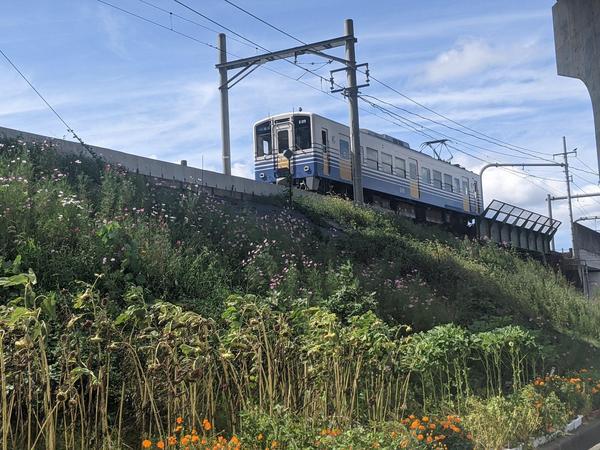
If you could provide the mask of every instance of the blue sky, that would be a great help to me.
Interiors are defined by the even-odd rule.
[[[569,147],[580,149],[572,164],[582,170],[597,169],[592,113],[588,92],[580,81],[556,76],[551,10],[554,0],[505,1],[437,0],[356,1],[346,0],[287,2],[268,0],[238,0],[238,4],[307,42],[343,35],[343,19],[354,18],[359,62],[369,62],[372,75],[423,104],[467,126],[520,147],[551,154],[562,150],[562,136],[566,134]],[[145,22],[93,0],[4,0],[1,10],[0,46],[86,142],[168,161],[189,160],[189,164],[220,171],[220,121],[215,49]],[[320,91],[328,89],[320,79],[282,61],[268,67],[309,84],[312,88],[262,68],[233,88],[230,94],[233,173],[252,177],[251,126],[264,116],[300,108],[346,122],[347,104]],[[0,60],[0,125],[58,137],[66,136],[66,130],[4,60]],[[546,213],[545,197],[548,191],[561,196],[565,191],[564,175],[557,169],[533,169],[518,174],[490,169],[484,177],[486,200],[495,198]],[[297,45],[292,39],[272,30],[220,0],[184,0],[187,4],[271,50]],[[474,157],[455,151],[454,161],[476,171],[484,164],[478,158],[493,162],[525,161],[522,155],[412,116],[404,115],[453,139],[454,145]],[[378,117],[369,105],[361,104],[361,126],[400,137],[416,148],[428,138]],[[171,28],[171,16],[139,0],[106,0],[125,9]],[[441,119],[375,82],[363,92],[435,120]],[[209,44],[216,43],[216,33],[173,16],[172,28]],[[143,0],[210,28],[219,29],[171,0]],[[564,223],[557,237],[557,248],[569,248],[566,202],[554,204],[555,214]],[[575,217],[600,214],[600,200],[592,199],[573,202]],[[575,191],[591,192],[598,189],[596,176],[575,170]],[[236,56],[248,56],[259,52],[250,45],[229,40],[229,51]],[[300,58],[307,68],[317,69],[321,60],[307,56]],[[334,64],[323,67],[317,72],[327,78]]]

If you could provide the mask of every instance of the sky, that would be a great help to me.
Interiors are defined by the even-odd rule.
[[[541,162],[518,151],[515,146],[552,161],[552,154],[562,152],[562,136],[566,136],[569,150],[577,148],[577,158],[571,158],[574,193],[598,191],[598,172],[591,103],[588,92],[581,81],[556,75],[551,9],[555,0],[480,0],[382,0],[369,2],[349,0],[286,2],[271,0],[234,0],[240,6],[303,41],[314,42],[343,35],[345,18],[353,18],[357,44],[357,62],[368,62],[371,74],[405,96],[373,81],[360,92],[391,104],[402,119],[393,118],[361,101],[360,126],[395,136],[417,148],[431,137],[451,139],[453,161],[477,172],[488,162]],[[111,4],[159,24],[153,24],[95,0],[1,0],[0,47],[86,143],[159,159],[221,171],[220,105],[218,87],[216,32],[225,30],[172,0],[105,0]],[[310,55],[299,57],[297,62],[315,75],[282,60],[260,68],[230,90],[232,173],[253,179],[252,124],[267,116],[301,108],[347,124],[349,108],[340,94],[329,94],[326,80],[339,65]],[[560,167],[507,171],[495,168],[485,172],[483,183],[486,203],[496,198],[547,215],[546,194],[566,195],[565,175]],[[52,136],[70,138],[64,126],[6,61],[0,58],[0,126]],[[223,0],[181,0],[183,3],[251,41],[254,45],[227,31],[229,59],[264,53],[257,45],[270,51],[295,46],[299,43],[238,10]],[[557,250],[570,248],[567,203],[553,202],[554,216],[563,222],[556,237]],[[600,215],[600,199],[592,198],[573,201],[574,218]],[[596,230],[596,220],[583,223]],[[336,74],[336,82],[344,83],[342,74]],[[343,57],[342,48],[330,52]],[[431,110],[460,124],[438,117]],[[485,138],[462,125],[492,138]],[[409,98],[429,108],[424,110]]]

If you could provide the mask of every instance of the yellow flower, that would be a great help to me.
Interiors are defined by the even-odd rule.
[[[259,433],[257,437],[258,442],[259,441],[261,441],[265,438],[264,437],[262,433]]]
[[[150,448],[152,446],[152,442],[149,440],[147,439],[142,441],[142,447],[145,448]]]
[[[279,444],[276,440],[273,440],[271,443],[271,449],[277,448]]]

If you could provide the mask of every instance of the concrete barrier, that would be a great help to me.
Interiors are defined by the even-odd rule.
[[[215,189],[221,192],[227,192],[261,196],[273,196],[285,194],[286,188],[277,185],[259,182],[249,179],[215,172],[134,155],[119,151],[90,145],[90,149],[107,163],[113,165],[118,165],[130,172],[171,181],[194,184],[203,187]],[[41,143],[45,141],[53,143],[59,153],[87,157],[93,156],[85,147],[78,143],[8,128],[0,127],[0,136],[7,138],[20,139]]]

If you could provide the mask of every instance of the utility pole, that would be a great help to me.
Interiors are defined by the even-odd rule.
[[[547,194],[548,211],[548,215],[551,220],[553,219],[552,202],[552,196],[549,194]],[[553,251],[555,251],[555,247],[554,236],[553,235],[550,243],[552,252]]]
[[[570,186],[571,180],[569,173],[568,155],[573,154],[577,155],[575,150],[568,152],[567,151],[566,137],[563,136],[563,153],[554,154],[553,156],[558,156],[562,155],[564,160],[564,164],[565,176],[567,188],[567,196],[569,211],[570,228],[571,232],[572,250],[572,257],[576,259],[578,258],[577,252],[575,247],[574,232],[574,225],[572,205],[571,188]]]
[[[229,90],[227,86],[227,69],[219,67],[220,83],[219,87],[221,104],[221,123],[222,145],[222,151],[223,171],[225,175],[231,175],[230,137],[229,112],[229,103],[228,94]],[[227,58],[226,35],[223,33],[218,34],[219,66],[227,63]]]
[[[356,70],[355,42],[353,22],[352,19],[345,19],[345,33],[347,37],[345,48],[346,50],[345,55],[347,62],[347,83],[346,94],[348,98],[350,123],[350,133],[352,162],[353,184],[353,194],[354,202],[361,205],[364,203],[362,178],[360,135],[358,104],[358,92]]]
[[[220,73],[221,111],[223,147],[223,162],[225,174],[230,174],[230,144],[228,90],[234,86],[263,64],[282,59],[293,58],[307,54],[315,55],[330,61],[335,61],[343,65],[343,68],[331,71],[332,93],[341,92],[348,98],[350,117],[350,149],[352,157],[352,172],[354,199],[356,203],[362,204],[364,200],[363,195],[361,161],[360,136],[358,105],[358,92],[360,88],[368,86],[368,64],[356,64],[355,47],[356,39],[354,35],[353,21],[348,18],[345,22],[345,32],[344,36],[277,51],[231,61],[227,61],[225,34],[219,35],[219,62],[216,66]],[[347,86],[337,90],[333,89],[333,72],[346,71],[347,79]],[[358,86],[356,72],[359,67],[366,67],[367,82]],[[338,57],[324,52],[340,46],[345,46],[346,51],[345,58]],[[228,78],[228,71],[238,69],[234,75]]]

